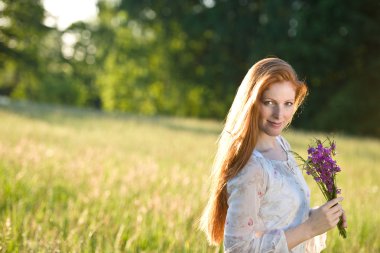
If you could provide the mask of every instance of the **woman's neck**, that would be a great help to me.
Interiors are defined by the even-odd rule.
[[[276,136],[271,136],[263,134],[260,134],[258,138],[255,149],[260,152],[267,152],[271,150],[276,149],[277,143]]]
[[[277,141],[276,136],[270,136],[266,135],[259,137],[259,138],[255,148],[258,152],[262,154],[265,158],[273,160],[285,161],[289,158],[283,148],[281,148],[281,144]]]

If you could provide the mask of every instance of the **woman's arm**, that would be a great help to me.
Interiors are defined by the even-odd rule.
[[[311,212],[311,214],[308,220],[296,227],[285,231],[286,241],[287,239],[288,248],[291,249],[301,243],[325,232],[333,228],[338,224],[340,215],[343,215],[344,226],[347,226],[346,222],[346,218],[342,208],[339,204],[344,198],[340,197],[327,202],[327,203]]]
[[[288,252],[288,247],[285,235],[283,230],[275,230],[265,231],[265,227],[259,215],[259,211],[262,199],[266,191],[268,176],[260,164],[255,158],[251,158],[239,174],[228,182],[227,187],[229,194],[227,215],[224,236],[224,248],[226,253],[239,253],[250,252],[254,253],[269,252],[283,253]]]

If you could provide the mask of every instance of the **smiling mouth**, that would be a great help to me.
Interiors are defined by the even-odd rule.
[[[268,121],[272,126],[277,127],[279,127],[283,124],[281,122],[279,123],[274,122],[270,121]]]

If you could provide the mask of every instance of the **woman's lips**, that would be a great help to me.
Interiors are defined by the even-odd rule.
[[[282,122],[277,122],[279,123],[276,122],[268,121],[271,126],[275,128],[280,128],[282,126]]]

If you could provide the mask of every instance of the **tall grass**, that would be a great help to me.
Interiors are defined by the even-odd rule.
[[[204,235],[196,229],[195,224],[207,200],[208,178],[218,135],[221,128],[221,122],[188,119],[157,117],[143,117],[132,115],[109,114],[88,110],[25,104],[12,104],[0,107],[0,252],[213,252],[223,250],[208,246]],[[380,223],[379,212],[380,142],[376,140],[337,136],[339,161],[343,169],[338,182],[345,198],[343,204],[349,219],[348,236],[346,240],[340,239],[336,230],[329,232],[327,252],[380,252],[378,228]],[[312,137],[322,134],[289,131],[285,134],[296,152],[302,153]],[[323,198],[313,181],[307,178],[309,185],[313,192],[313,205],[321,205]]]

